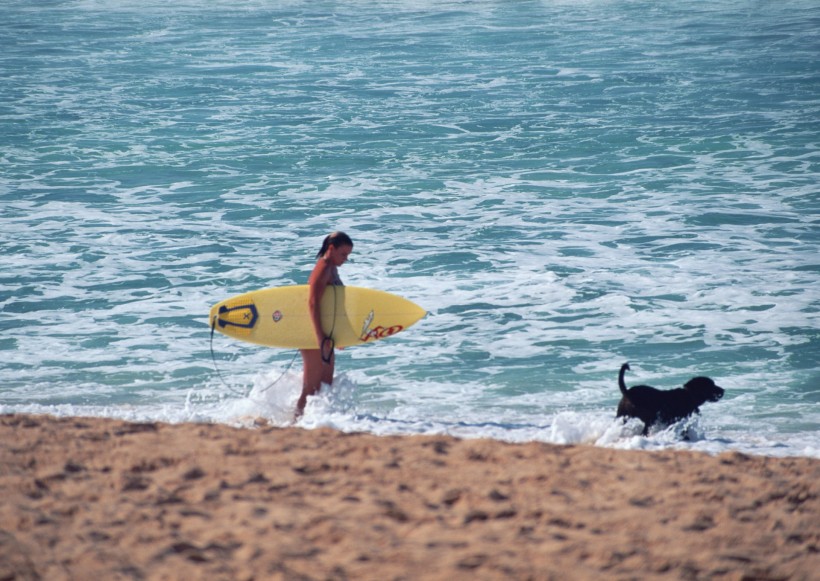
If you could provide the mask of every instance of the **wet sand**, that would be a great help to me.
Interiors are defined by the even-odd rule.
[[[325,579],[378,580],[401,579],[596,579],[820,579],[820,459],[755,457],[734,453],[717,456],[676,451],[648,452],[419,436],[385,437],[332,431],[270,428],[242,429],[210,424],[135,424],[116,420],[20,415],[0,415],[0,580],[224,579],[228,580]]]

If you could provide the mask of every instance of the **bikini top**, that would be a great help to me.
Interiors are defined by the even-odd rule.
[[[334,266],[331,275],[331,280],[329,281],[329,285],[334,286],[344,286],[344,285],[338,273],[338,271]]]

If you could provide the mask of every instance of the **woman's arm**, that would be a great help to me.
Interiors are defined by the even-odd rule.
[[[309,289],[309,293],[308,306],[312,323],[317,341],[317,347],[321,350],[325,335],[321,325],[321,315],[320,304],[322,296],[328,284],[328,277],[330,273],[330,268],[326,260],[320,259],[317,263],[308,281]]]

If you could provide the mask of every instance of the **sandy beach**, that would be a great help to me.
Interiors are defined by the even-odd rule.
[[[225,579],[235,580],[300,579],[788,579],[820,579],[820,461],[808,458],[751,457],[733,452],[715,457],[698,453],[620,451],[582,446],[508,443],[440,437],[381,437],[332,431],[270,428],[243,429],[211,424],[136,424],[116,420],[19,415],[0,416],[0,580]]]

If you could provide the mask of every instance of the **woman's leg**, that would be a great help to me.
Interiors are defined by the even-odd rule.
[[[321,387],[322,378],[323,364],[321,357],[321,352],[318,350],[301,350],[303,365],[303,378],[302,391],[296,407],[296,418],[300,417],[304,410],[308,396],[313,395],[319,391]]]
[[[307,397],[314,395],[320,391],[322,384],[332,385],[335,365],[335,353],[331,354],[330,363],[323,362],[321,351],[317,349],[315,350],[301,350],[303,365],[303,379],[302,392],[297,403],[295,418],[301,417],[306,405]]]

